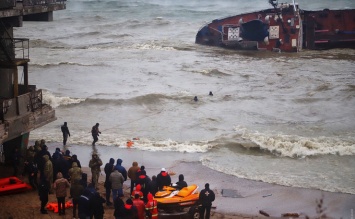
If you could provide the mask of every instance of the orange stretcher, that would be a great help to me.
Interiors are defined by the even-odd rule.
[[[54,213],[58,213],[58,203],[56,202],[51,202],[47,204],[46,209],[52,211],[54,211]],[[71,201],[67,201],[65,204],[65,208],[68,208],[73,207],[72,201],[70,200]]]

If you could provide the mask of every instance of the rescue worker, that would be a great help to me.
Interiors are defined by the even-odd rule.
[[[92,177],[92,181],[94,185],[95,189],[98,189],[98,182],[101,170],[100,168],[103,164],[101,160],[96,153],[93,153],[92,156],[92,158],[89,163],[89,167],[91,168]]]
[[[66,143],[69,135],[70,138],[70,134],[69,129],[67,125],[67,122],[63,122],[65,123],[61,126],[61,130],[63,134],[63,146],[66,146]]]
[[[139,194],[135,194],[134,198],[133,199],[133,204],[137,209],[138,217],[136,218],[141,219],[145,219],[145,206],[144,201],[140,198]]]
[[[185,175],[181,174],[179,176],[179,181],[177,182],[176,183],[179,189],[181,189],[188,186],[186,182],[185,180],[184,182],[184,176]]]
[[[149,219],[158,219],[158,210],[157,206],[158,204],[156,200],[154,200],[153,195],[150,193],[148,193],[147,198],[148,200],[145,206],[146,212]]]
[[[122,213],[123,217],[122,218],[126,219],[130,219],[137,218],[138,212],[136,206],[133,205],[133,203],[132,199],[128,198],[130,199],[127,199],[125,204],[122,210],[123,210]]]
[[[201,203],[200,212],[200,219],[209,219],[210,217],[210,212],[212,204],[212,203],[215,199],[215,195],[213,191],[209,189],[209,183],[206,183],[205,185],[205,189],[201,190],[200,194],[199,195],[199,202]]]
[[[91,134],[92,132],[93,141],[92,146],[95,146],[95,144],[98,140],[99,133],[100,135],[101,133],[99,130],[99,123],[97,123],[92,127]]]
[[[169,174],[168,173],[165,168],[162,168],[160,173],[157,176],[157,181],[158,189],[161,190],[162,190],[164,186],[170,186],[171,184],[171,178]]]
[[[140,199],[143,199],[143,192],[141,190],[141,185],[139,184],[137,184],[134,191],[131,193],[131,198],[134,199],[136,194],[137,194]]]

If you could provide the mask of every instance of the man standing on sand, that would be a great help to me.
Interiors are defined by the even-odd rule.
[[[212,204],[212,203],[215,199],[215,195],[213,191],[209,189],[209,183],[206,183],[205,185],[205,189],[201,190],[200,194],[199,195],[199,202],[201,203],[200,212],[200,219],[209,219],[210,217],[210,212]],[[206,212],[206,217],[205,215]]]
[[[63,134],[63,146],[66,146],[66,143],[69,135],[70,138],[70,134],[67,124],[67,122],[63,122],[65,123],[61,126],[61,130]]]
[[[91,134],[92,132],[93,141],[92,146],[95,146],[95,144],[98,140],[99,133],[100,135],[101,133],[99,130],[99,123],[97,123],[92,127]]]
[[[98,183],[99,177],[101,170],[100,168],[103,164],[101,160],[96,153],[93,153],[92,156],[92,158],[89,163],[89,167],[91,168],[92,177],[92,181],[94,185],[95,188],[98,189]]]

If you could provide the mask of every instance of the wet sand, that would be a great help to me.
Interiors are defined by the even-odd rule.
[[[114,153],[110,149],[98,147],[98,151],[104,164],[108,162],[109,157],[119,158],[123,159],[123,165],[127,170],[131,165],[132,161],[137,161],[140,165],[145,164],[147,173],[150,177],[159,173],[161,167],[165,167],[169,171],[175,173],[172,177],[172,182],[178,182],[178,174],[184,174],[185,180],[188,184],[198,184],[200,190],[204,188],[204,184],[208,182],[216,195],[216,199],[213,203],[212,218],[258,218],[266,216],[260,214],[260,211],[266,212],[273,218],[280,218],[283,214],[290,213],[295,213],[300,215],[300,217],[318,217],[321,215],[317,211],[317,204],[316,200],[323,200],[322,209],[325,209],[324,214],[330,218],[347,218],[352,219],[355,206],[355,195],[342,193],[326,192],[315,189],[308,189],[283,186],[239,178],[206,168],[197,161],[178,161],[171,158],[169,163],[164,161],[176,154],[169,152],[161,152],[158,154],[163,154],[164,158],[157,157],[155,152],[143,152],[139,150],[124,150]],[[0,219],[15,218],[72,218],[71,209],[68,210],[66,216],[60,216],[52,212],[48,215],[41,215],[39,212],[40,204],[36,190],[24,193],[6,196],[0,196]],[[88,160],[91,156],[91,146],[74,146],[69,148],[73,153],[77,155],[83,167],[84,172],[88,173],[88,180],[92,179],[88,164]],[[103,170],[100,177],[100,194],[105,198],[105,191],[103,187],[103,182],[105,178]],[[105,206],[105,218],[113,218],[113,208]],[[1,166],[1,177],[5,177],[8,173],[12,171],[11,167],[5,169]],[[125,196],[128,197],[130,181],[128,179],[124,184]],[[48,144],[50,153],[53,153],[57,144]],[[56,201],[55,195],[50,195],[50,201]],[[144,163],[140,158],[144,157]]]

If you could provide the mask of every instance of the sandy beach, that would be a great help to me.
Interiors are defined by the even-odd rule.
[[[320,216],[319,209],[317,210],[317,200],[323,200],[321,208],[323,214],[330,218],[345,218],[352,219],[355,200],[355,195],[341,193],[327,192],[315,189],[306,189],[283,186],[239,178],[213,170],[203,166],[200,162],[172,162],[165,166],[172,174],[172,182],[177,182],[179,174],[183,173],[188,184],[198,184],[200,190],[204,188],[204,184],[208,182],[216,195],[216,199],[213,203],[212,218],[254,218],[267,217],[259,213],[263,211],[273,218],[279,218],[286,214],[297,214],[301,217],[306,217],[315,218]],[[0,215],[0,219],[17,218],[72,218],[71,209],[67,210],[66,216],[60,216],[52,212],[47,215],[43,215],[39,213],[40,204],[36,190],[23,193],[4,196],[0,196],[0,202],[1,206]],[[151,176],[159,173],[161,167],[156,163],[157,159],[149,153],[144,153],[144,164],[146,167],[147,175]],[[131,164],[131,160],[134,160],[141,155],[142,151],[137,151],[131,150],[128,157],[121,151],[120,155],[124,160],[123,166],[128,170]],[[83,171],[88,174],[88,180],[92,179],[90,170],[87,166],[87,159],[90,155],[85,156],[82,154],[89,153],[90,147],[85,147],[89,150],[81,151],[80,155],[77,153],[83,167]],[[1,166],[1,177],[5,177],[12,173],[12,168]],[[103,182],[105,178],[103,170],[100,177],[100,194],[105,198],[105,190],[103,186]],[[109,207],[105,206],[105,219],[113,218],[113,207]],[[125,197],[128,197],[130,182],[128,179],[124,184]],[[104,164],[108,162],[107,156],[112,156],[112,153],[101,157]],[[49,195],[50,202],[56,201],[55,195]],[[54,151],[55,144],[49,144],[50,152]],[[168,152],[166,152],[166,158],[172,155]],[[26,178],[21,176],[22,179],[26,181]],[[139,164],[141,160],[137,160]]]

